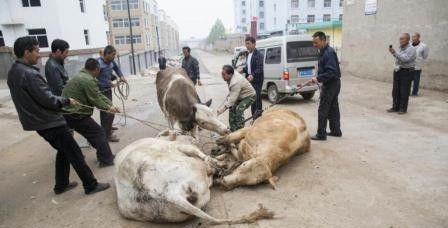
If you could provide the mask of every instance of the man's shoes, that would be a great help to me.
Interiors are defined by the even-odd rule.
[[[115,130],[114,131],[119,129],[116,127],[111,127],[111,130]]]
[[[386,111],[390,113],[394,112],[398,112],[398,110],[393,108],[391,108]]]
[[[398,111],[398,113],[399,115],[403,115],[407,113],[407,111],[402,110]]]
[[[108,137],[108,141],[111,142],[119,142],[119,138],[115,135],[111,135]]]
[[[108,183],[102,183],[98,182],[96,186],[92,189],[88,190],[86,188],[85,193],[86,194],[88,195],[103,191],[109,188],[110,188],[110,184]]]
[[[114,162],[104,163],[106,162],[99,162],[99,168],[103,168],[107,167],[114,166]]]
[[[78,184],[76,181],[72,181],[74,182],[70,182],[64,189],[54,189],[54,193],[57,195],[61,194],[65,192],[75,188]]]
[[[410,96],[414,97],[418,97],[418,94],[411,94]]]
[[[326,139],[326,136],[324,136],[316,134],[316,135],[311,137],[312,140],[323,141],[327,140]]]
[[[327,132],[327,136],[338,137],[342,137],[342,132]]]

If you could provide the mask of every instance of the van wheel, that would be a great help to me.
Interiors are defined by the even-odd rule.
[[[308,100],[312,99],[315,93],[314,90],[313,92],[307,93],[301,93],[301,96],[306,100]]]
[[[270,84],[268,87],[267,91],[267,95],[268,99],[271,103],[275,103],[281,98],[281,94],[278,93],[278,90],[276,85],[274,84]]]

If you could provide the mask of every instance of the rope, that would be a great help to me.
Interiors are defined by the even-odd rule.
[[[126,109],[125,102],[128,98],[130,93],[130,89],[129,85],[126,81],[120,80],[118,80],[117,83],[116,87],[113,87],[113,92],[118,99],[120,100],[122,108],[122,111],[124,115],[124,124],[121,124],[121,126],[125,126],[127,123]],[[120,120],[116,122],[121,122],[121,120]]]

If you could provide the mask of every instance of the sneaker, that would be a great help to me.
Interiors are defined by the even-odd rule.
[[[74,182],[70,182],[64,189],[54,189],[54,193],[57,195],[61,194],[65,192],[75,188],[78,184],[76,181],[72,181]]]
[[[114,162],[104,163],[106,162],[99,162],[99,168],[103,168],[107,167],[114,166]]]
[[[102,183],[98,182],[96,186],[92,189],[89,190],[85,189],[85,194],[89,195],[92,194],[103,191],[109,188],[110,188],[110,184],[108,183]]]
[[[119,142],[119,138],[115,135],[112,135],[108,137],[108,141],[111,142]]]

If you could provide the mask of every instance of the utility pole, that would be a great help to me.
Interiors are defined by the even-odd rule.
[[[158,26],[156,26],[156,32],[157,40],[158,48],[159,56],[160,58],[160,53],[161,51],[160,46],[159,35]]]
[[[127,4],[128,15],[130,34],[131,49],[132,63],[133,69],[133,73],[136,74],[135,56],[134,55],[133,34],[132,27],[131,16],[129,4],[129,0],[126,0]]]

